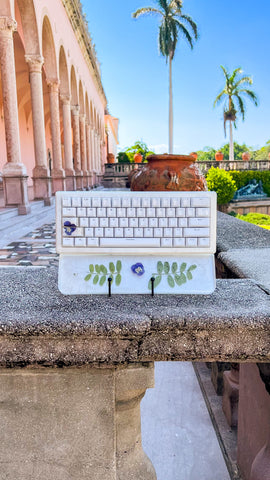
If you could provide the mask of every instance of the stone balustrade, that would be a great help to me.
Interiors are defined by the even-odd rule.
[[[140,417],[140,402],[146,389],[154,386],[153,362],[161,360],[190,360],[270,363],[270,309],[269,302],[270,232],[220,213],[218,223],[218,258],[237,278],[218,280],[215,292],[211,295],[156,295],[153,299],[150,295],[102,296],[63,296],[57,289],[57,269],[2,269],[0,279],[1,320],[0,325],[0,414],[1,446],[0,452],[1,476],[15,479],[19,470],[20,478],[28,480],[54,478],[61,480],[127,480],[152,480],[156,478],[154,468],[141,448]],[[252,479],[257,480],[255,462]]]

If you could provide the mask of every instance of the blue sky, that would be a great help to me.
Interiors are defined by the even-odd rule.
[[[221,63],[230,70],[240,66],[245,73],[252,76],[254,83],[253,88],[261,101],[257,108],[247,100],[247,113],[245,122],[238,120],[238,127],[234,134],[236,141],[257,148],[265,144],[270,138],[270,39],[269,30],[270,4],[268,0],[185,0],[183,12],[189,14],[198,24],[200,37],[192,52],[185,41],[180,39],[173,63],[174,125],[174,153],[189,153],[210,146],[217,148],[226,142],[223,130],[222,107],[213,108],[213,103],[216,96],[223,87],[223,75],[220,67]],[[159,154],[168,151],[168,69],[164,57],[158,55],[158,21],[156,17],[147,16],[134,20],[130,15],[138,8],[144,6],[154,6],[154,0],[125,0],[94,2],[82,0],[83,6],[101,65],[102,79],[107,98],[110,113],[120,119],[119,137],[121,149],[129,146],[138,140],[143,140]]]

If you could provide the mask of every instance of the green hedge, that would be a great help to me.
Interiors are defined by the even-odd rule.
[[[242,215],[237,214],[237,218],[238,218],[247,222],[250,223],[257,225],[269,225],[270,227],[270,215],[252,212],[250,212],[250,213]]]
[[[217,203],[220,205],[228,203],[233,197],[237,189],[236,185],[229,172],[222,169],[211,167],[207,174],[206,178],[209,191],[215,191],[217,194]]]
[[[238,171],[234,170],[236,171],[230,171],[228,172],[236,184],[237,190],[242,187],[248,184],[249,181],[255,179],[258,181],[262,181],[263,188],[265,193],[269,196],[270,196],[270,171],[248,171],[250,170],[244,171]]]

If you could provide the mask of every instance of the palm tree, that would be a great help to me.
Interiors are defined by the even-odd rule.
[[[230,126],[230,139],[229,160],[234,161],[233,128],[233,123],[236,129],[236,123],[237,115],[241,114],[243,122],[245,118],[246,108],[244,100],[245,97],[249,98],[257,107],[258,103],[258,99],[256,94],[248,87],[253,84],[252,78],[248,76],[242,75],[242,68],[237,68],[230,74],[222,64],[221,67],[225,77],[225,88],[219,93],[214,102],[214,107],[224,100],[224,104],[223,113],[225,137],[226,135],[226,124],[229,120]]]
[[[185,38],[192,49],[194,45],[194,37],[197,41],[198,36],[197,25],[188,15],[182,14],[182,8],[183,4],[182,0],[154,0],[159,8],[149,7],[144,7],[139,9],[132,14],[133,18],[137,18],[141,15],[148,14],[155,14],[160,18],[159,35],[158,39],[160,52],[166,59],[166,64],[169,59],[169,153],[173,153],[173,112],[172,89],[172,61],[174,57],[177,44],[180,35]]]

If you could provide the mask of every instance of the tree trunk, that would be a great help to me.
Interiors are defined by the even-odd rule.
[[[172,59],[170,55],[169,60],[169,153],[172,154],[173,152],[173,107],[172,88]]]
[[[230,161],[234,161],[234,151],[233,134],[233,129],[232,122],[230,119],[230,140],[229,155],[229,159]]]

